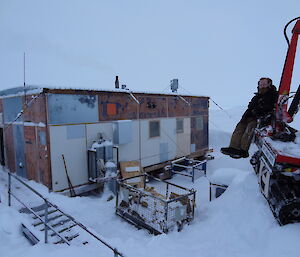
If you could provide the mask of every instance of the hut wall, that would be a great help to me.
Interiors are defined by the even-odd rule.
[[[51,188],[51,183],[49,146],[47,140],[48,135],[46,122],[47,120],[45,95],[40,95],[25,108],[25,97],[12,97],[0,99],[3,103],[4,133],[4,146],[6,158],[6,165],[10,171],[15,172],[19,175],[26,178],[31,179],[44,184]],[[30,95],[26,95],[26,103],[28,104],[34,96]],[[17,115],[21,112],[24,108],[24,113],[20,118],[16,120]]]
[[[52,177],[52,186],[53,190],[57,191],[69,188],[68,183],[67,177],[62,155],[64,155],[65,160],[68,174],[70,178],[72,185],[75,186],[83,184],[88,182],[87,159],[86,131],[86,124],[80,124],[78,125],[72,125],[50,126],[51,159]]]

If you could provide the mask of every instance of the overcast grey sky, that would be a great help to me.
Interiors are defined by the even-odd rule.
[[[26,84],[48,85],[64,87],[97,88],[114,88],[114,76],[119,74],[121,82],[133,90],[168,92],[169,81],[173,78],[178,78],[182,87],[180,92],[211,96],[218,103],[225,108],[247,104],[256,88],[258,77],[267,76],[272,78],[276,87],[279,82],[286,53],[287,46],[282,33],[284,25],[291,19],[300,15],[300,0],[267,0],[239,1],[231,0],[225,1],[189,0],[27,0],[0,0],[0,89],[23,85],[23,52],[26,52]],[[296,62],[293,87],[300,83],[300,60]]]

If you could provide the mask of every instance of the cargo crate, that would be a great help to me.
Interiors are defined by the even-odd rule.
[[[185,224],[189,224],[193,220],[194,215],[196,191],[192,189],[188,189],[172,183],[164,181],[147,174],[143,174],[135,177],[123,179],[118,181],[118,191],[116,199],[116,214],[120,216],[129,222],[140,228],[140,227],[148,229],[151,233],[156,234],[167,233],[176,228],[179,232]],[[142,180],[145,182],[140,184],[144,186],[138,188],[131,185],[136,180]]]

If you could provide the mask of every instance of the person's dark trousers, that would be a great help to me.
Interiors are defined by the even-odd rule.
[[[247,152],[248,152],[252,140],[253,134],[253,132],[257,125],[257,120],[254,118],[245,118],[240,121],[237,125],[232,135],[230,143],[230,147]]]

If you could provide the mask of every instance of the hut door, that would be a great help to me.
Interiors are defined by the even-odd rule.
[[[24,144],[24,127],[21,125],[13,125],[14,144],[16,163],[16,174],[22,177],[27,178],[26,173],[25,160],[25,156],[24,149],[25,151]]]

